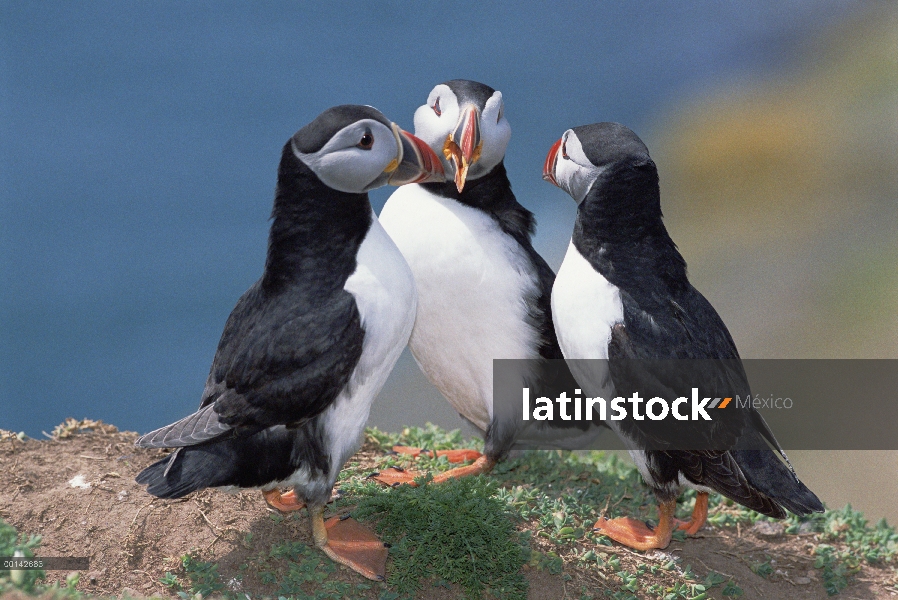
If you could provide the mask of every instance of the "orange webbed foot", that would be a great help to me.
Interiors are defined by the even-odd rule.
[[[392,451],[398,454],[410,455],[416,458],[422,454],[434,458],[445,456],[449,462],[455,464],[475,460],[482,456],[481,452],[471,449],[437,450],[427,450],[418,448],[403,446],[393,446]]]
[[[495,462],[482,455],[471,464],[461,467],[457,467],[434,476],[433,483],[442,483],[451,479],[454,479],[487,473],[495,466]]]
[[[352,518],[333,517],[324,523],[327,537],[327,541],[321,548],[329,558],[352,569],[367,578],[377,581],[385,581],[385,567],[388,555],[387,547],[375,534]]]
[[[372,473],[368,477],[388,486],[393,487],[405,484],[415,487],[418,484],[413,480],[424,475],[417,471],[408,470],[397,467],[389,467],[378,472]]]
[[[494,467],[495,462],[482,455],[474,463],[461,467],[457,467],[436,475],[432,478],[432,483],[442,483],[452,479],[470,476],[488,472]],[[416,486],[415,479],[423,475],[417,471],[407,470],[396,467],[390,467],[379,472],[373,473],[369,477],[387,485],[394,487],[398,485],[406,484]]]
[[[673,525],[673,513],[675,505],[675,500],[659,504],[659,523],[654,530],[650,529],[641,521],[628,517],[621,517],[609,520],[603,517],[594,524],[594,530],[628,547],[638,550],[662,549],[667,547],[671,540]]]
[[[285,493],[281,493],[278,489],[271,490],[262,492],[264,498],[267,504],[273,508],[282,512],[291,512],[299,510],[305,507],[305,503],[299,500],[296,496],[295,492],[291,490]]]
[[[707,519],[708,509],[708,492],[699,492],[697,495],[692,515],[689,521],[676,520],[677,529],[685,531],[689,535],[695,535],[705,523]]]

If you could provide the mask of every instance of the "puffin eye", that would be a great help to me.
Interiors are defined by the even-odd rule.
[[[362,136],[360,141],[356,146],[365,150],[369,150],[373,147],[374,139],[373,135],[370,131],[366,131]]]
[[[566,141],[562,143],[561,152],[563,158],[566,159],[570,159],[566,152]]]
[[[504,110],[504,104],[502,104],[499,109],[496,123],[498,124],[501,120],[503,116]]]
[[[441,110],[439,101],[439,97],[438,97],[432,106],[433,111],[434,111],[437,116],[441,116]]]

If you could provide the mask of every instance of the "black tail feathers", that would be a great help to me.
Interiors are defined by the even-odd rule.
[[[180,449],[143,470],[136,478],[137,483],[148,486],[147,492],[161,498],[180,498],[192,492],[209,487],[228,485],[233,464],[223,459],[220,453],[208,451],[208,447],[189,447]]]
[[[821,501],[808,487],[801,482],[791,469],[770,450],[748,449],[731,451],[734,457],[750,485],[786,509],[797,515],[801,516],[825,510]]]

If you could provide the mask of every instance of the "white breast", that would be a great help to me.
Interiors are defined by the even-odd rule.
[[[607,359],[609,343],[613,326],[623,321],[623,309],[619,290],[592,267],[571,242],[554,284],[552,294],[552,305],[554,325],[561,350],[566,359]],[[579,362],[568,362],[571,371],[585,393],[592,397],[603,397],[608,399],[613,390],[605,363]]]
[[[492,417],[492,360],[500,358],[533,358],[537,356],[538,333],[527,322],[527,309],[524,298],[535,294],[539,284],[527,256],[514,239],[501,231],[493,219],[481,211],[433,194],[418,185],[408,185],[394,192],[381,212],[381,222],[406,259],[413,273],[418,293],[418,311],[409,346],[422,370],[458,412],[482,430],[486,429]]]
[[[553,317],[559,344],[574,376],[583,389],[583,393],[608,399],[614,397],[614,387],[608,376],[606,363],[579,361],[570,359],[607,359],[609,343],[613,325],[623,322],[623,308],[619,290],[592,267],[571,242],[553,287],[552,298]],[[648,463],[650,456],[640,449],[636,442],[621,432],[617,421],[607,421],[608,425],[617,433],[626,446],[640,473],[648,484],[658,488],[658,484],[651,475]],[[704,487],[691,485],[680,475],[679,484],[706,491]],[[676,488],[678,484],[674,483],[666,487]]]
[[[333,477],[356,449],[373,401],[381,389],[408,341],[415,319],[416,296],[413,277],[403,257],[374,215],[373,223],[358,252],[356,269],[346,282],[344,288],[354,296],[365,333],[362,355],[348,385],[325,414],[323,419],[329,442]]]
[[[623,309],[619,290],[592,267],[571,242],[554,284],[552,294],[552,309],[556,332],[562,351],[566,359],[606,359],[608,355],[608,346],[611,336],[611,327],[623,321]]]

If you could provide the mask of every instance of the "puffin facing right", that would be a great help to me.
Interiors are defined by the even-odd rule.
[[[358,447],[371,406],[409,338],[415,315],[415,293],[413,277],[400,253],[374,215],[367,192],[382,186],[443,179],[440,162],[425,143],[397,127],[371,106],[346,105],[329,108],[290,138],[282,148],[266,260],[262,277],[241,296],[225,325],[197,412],[138,438],[136,445],[147,448],[177,448],[174,452],[143,470],[136,480],[159,498],[179,498],[202,488],[261,489],[268,504],[281,511],[308,510],[315,544],[332,559],[371,579],[384,580],[387,552],[375,535],[351,519],[323,519],[324,509],[341,468]]]
[[[607,359],[611,385],[618,389],[623,384],[615,365],[630,359],[715,359],[737,365],[738,378],[745,380],[738,351],[723,321],[711,305],[688,281],[685,262],[663,224],[657,170],[644,143],[630,129],[615,123],[601,123],[568,129],[549,151],[544,168],[544,179],[566,191],[579,205],[571,242],[552,290],[552,310],[557,336],[565,359]],[[761,415],[752,408],[739,415],[740,427],[727,450],[657,449],[646,435],[644,426],[634,420],[609,422],[628,447],[633,460],[659,500],[659,522],[654,530],[631,518],[599,519],[594,529],[615,540],[638,550],[667,547],[675,526],[693,535],[707,519],[708,491],[715,491],[749,508],[775,518],[786,517],[785,508],[799,516],[825,510],[818,497],[799,480]],[[691,522],[680,524],[673,518],[676,501],[683,486],[699,491]],[[579,383],[585,376],[572,367]]]

